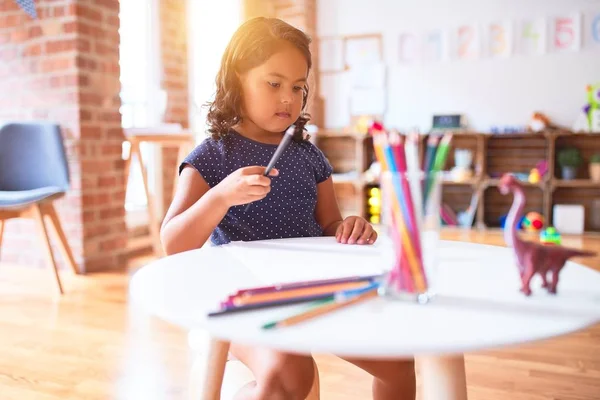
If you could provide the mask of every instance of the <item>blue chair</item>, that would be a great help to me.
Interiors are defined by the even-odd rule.
[[[33,218],[36,222],[48,262],[52,265],[60,293],[63,294],[63,290],[58,270],[50,244],[47,226],[54,232],[64,259],[75,273],[79,272],[53,204],[56,199],[63,197],[70,187],[70,180],[67,161],[60,126],[53,123],[30,123],[10,123],[0,126],[0,247],[6,219],[15,218]]]

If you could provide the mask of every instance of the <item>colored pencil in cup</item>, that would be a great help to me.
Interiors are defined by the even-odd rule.
[[[370,290],[342,301],[335,300],[325,300],[303,312],[284,319],[267,323],[262,326],[263,329],[270,329],[293,326],[333,312],[352,305],[360,303],[377,296],[378,294],[376,286]]]
[[[407,163],[405,151],[405,143],[396,131],[390,134],[390,145],[394,157],[397,170],[399,174],[398,178],[402,189],[402,200],[406,205],[407,218],[410,224],[410,228],[413,242],[419,261],[421,269],[423,269],[423,259],[421,247],[421,242],[419,225],[416,218],[420,218],[420,215],[416,214],[408,178],[407,169]]]
[[[424,159],[423,168],[422,168],[426,173],[431,170],[434,160],[438,143],[440,138],[438,135],[430,135],[427,141],[426,151]]]
[[[430,194],[432,184],[435,177],[443,168],[446,162],[447,157],[452,137],[452,134],[445,134],[441,140],[437,149],[435,153],[435,157],[432,164],[431,169],[427,173],[426,180],[426,184],[424,192],[424,204],[427,204],[427,200]]]
[[[392,219],[393,229],[398,229],[399,235],[401,239],[402,247],[405,249],[408,262],[414,281],[415,287],[420,291],[426,290],[426,283],[417,259],[414,247],[407,229],[407,221],[404,220],[398,199],[399,198],[392,193],[396,190],[395,185],[391,185],[394,190],[388,190],[386,197],[386,201],[388,202],[392,212]],[[384,135],[378,135],[374,137],[375,152],[377,157],[381,157],[380,162],[384,171],[393,172],[397,170],[393,164],[393,158],[389,159],[386,155],[386,149],[382,147],[386,145],[386,139]]]
[[[419,168],[419,163],[418,146],[419,138],[418,134],[410,134],[405,143],[405,151],[407,163],[407,170],[411,191],[412,198],[416,216],[417,216],[417,223],[419,232],[422,232],[423,211],[422,196],[423,184],[421,181],[422,172]]]

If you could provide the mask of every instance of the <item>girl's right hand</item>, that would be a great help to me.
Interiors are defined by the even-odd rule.
[[[263,175],[267,167],[255,166],[250,166],[238,169],[229,175],[213,188],[213,190],[219,199],[224,202],[229,207],[246,204],[263,199],[271,191],[271,179]],[[271,169],[269,176],[277,176],[279,172],[275,169]]]

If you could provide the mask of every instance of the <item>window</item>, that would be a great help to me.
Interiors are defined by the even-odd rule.
[[[206,102],[212,100],[215,92],[215,78],[219,68],[222,55],[231,37],[242,21],[242,0],[188,0],[190,15],[189,23],[191,56],[190,64],[191,78],[191,108],[192,112],[190,123],[193,130],[198,133],[197,140],[203,140],[206,129],[206,110],[203,106]]]
[[[158,0],[128,0],[120,2],[120,51],[121,111],[123,128],[141,128],[155,126],[161,122],[166,104],[166,94],[160,90],[160,76]],[[129,176],[125,206],[128,211],[147,208],[147,203],[138,161],[132,158]],[[158,161],[152,148],[148,146],[142,146],[141,150],[148,173],[149,184],[151,193],[156,193],[156,180],[157,172],[155,167]],[[124,146],[124,154],[129,151],[128,146]]]

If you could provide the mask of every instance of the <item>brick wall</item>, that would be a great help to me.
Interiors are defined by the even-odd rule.
[[[165,122],[178,123],[187,129],[189,125],[189,98],[188,75],[188,58],[186,1],[176,0],[161,0],[160,9],[161,31],[161,58],[163,71],[162,76],[162,86],[168,94],[168,104],[165,117]],[[177,160],[177,149],[164,149],[162,153],[163,187],[163,203],[165,212],[171,202],[174,182],[175,168],[181,160]]]
[[[0,0],[0,119],[19,119],[24,120],[43,119],[57,121],[64,129],[71,179],[71,189],[66,197],[57,203],[58,214],[77,262],[85,272],[114,268],[120,264],[126,241],[124,213],[123,163],[120,158],[121,145],[123,138],[120,115],[118,50],[119,38],[118,0],[95,1],[91,0],[37,0],[36,5],[39,19],[34,20],[16,6],[14,0]],[[2,261],[47,267],[34,225],[27,220],[12,220],[7,223],[2,251]],[[57,259],[62,265],[60,254],[56,253]]]

